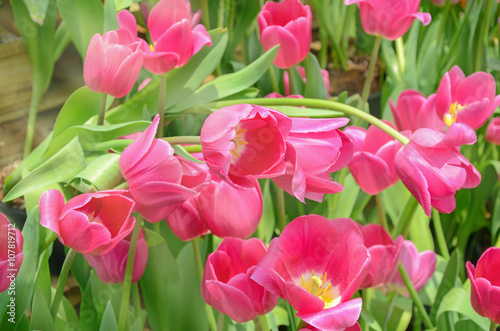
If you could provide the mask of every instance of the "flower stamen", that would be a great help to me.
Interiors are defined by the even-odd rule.
[[[464,109],[467,105],[461,105],[457,102],[450,104],[449,112],[444,115],[443,119],[445,123],[449,126],[451,126],[456,120],[457,115],[460,110]]]

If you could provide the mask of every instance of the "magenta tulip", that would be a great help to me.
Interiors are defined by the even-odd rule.
[[[285,0],[279,3],[270,1],[266,2],[258,16],[260,38],[263,48],[266,51],[279,44],[280,46],[274,62],[275,65],[282,69],[289,68],[297,64],[305,59],[309,53],[311,41],[311,33],[312,15],[309,5],[304,5],[298,0]]]
[[[481,176],[477,169],[459,152],[459,146],[466,144],[473,144],[476,140],[475,131],[463,123],[456,123],[450,127],[446,133],[440,132],[425,128],[416,130],[411,136],[409,144],[400,149],[396,155],[395,160],[396,171],[404,184],[422,206],[427,216],[431,216],[431,206],[443,213],[449,213],[454,210],[456,205],[455,196],[456,191],[462,188],[473,188],[480,184]]]
[[[159,222],[186,200],[192,198],[198,194],[197,190],[183,185],[183,164],[173,155],[174,151],[170,144],[163,140],[154,138],[157,130],[159,119],[157,114],[150,126],[132,143],[122,153],[119,163],[121,172],[129,186],[130,193],[137,204],[136,208],[145,219],[150,222]]]
[[[91,267],[95,269],[98,277],[103,283],[110,284],[120,283],[124,281],[126,265],[130,246],[131,234],[130,234],[122,240],[111,250],[107,254],[93,255],[83,255]],[[141,278],[146,266],[148,257],[148,247],[141,228],[137,243],[132,275],[132,283],[136,282]]]
[[[55,232],[62,244],[82,254],[105,254],[110,251],[133,230],[135,223],[135,218],[130,216],[135,206],[133,200],[121,194],[121,191],[104,191],[79,195],[71,199],[65,204],[63,194],[58,190],[48,190],[42,194],[39,203],[41,217],[40,221],[41,225]]]
[[[339,219],[329,220],[324,217],[316,215],[306,215],[298,218],[289,223],[278,238],[272,239],[268,252],[259,263],[251,278],[271,292],[278,295],[288,301],[298,312],[297,316],[309,324],[322,330],[342,330],[355,324],[360,316],[362,302],[360,298],[351,300],[352,295],[356,292],[371,268],[371,259],[367,249],[364,245],[362,234],[354,222],[350,219]]]
[[[400,236],[394,241],[384,228],[377,224],[368,224],[362,227],[358,222],[357,224],[361,231],[364,239],[364,243],[368,250],[372,259],[372,266],[367,276],[360,287],[361,289],[375,287],[380,287],[388,283],[393,277],[397,271],[401,248],[404,240],[402,236]]]
[[[361,331],[361,329],[359,323],[356,322],[355,324],[351,326],[344,329],[344,331]],[[299,330],[300,331],[324,331],[322,330],[310,325],[306,325],[306,327]]]
[[[285,140],[292,126],[292,121],[285,115],[277,111],[267,108],[245,104],[240,104],[223,108],[209,115],[205,121],[201,131],[201,142],[204,160],[213,173],[231,185],[237,188],[254,187],[253,178],[268,178],[277,176],[285,172]]]
[[[182,0],[160,0],[152,9],[148,16],[147,23],[153,44],[148,46],[145,42],[140,45],[144,56],[144,66],[150,71],[157,74],[165,73],[175,68],[182,66],[205,45],[211,46],[211,39],[204,26],[200,24],[192,26],[193,16],[191,10],[190,2]]]
[[[166,217],[166,221],[173,233],[180,239],[184,241],[189,241],[195,238],[208,234],[210,231],[203,220],[194,198],[185,201]]]
[[[395,184],[399,179],[394,164],[395,155],[402,146],[402,144],[391,136],[375,126],[371,125],[367,130],[360,127],[350,126],[343,131],[355,143],[355,152],[348,166],[355,180],[364,192],[373,195],[378,194],[387,188]],[[394,128],[393,124],[388,121],[382,121],[386,124]]]
[[[245,241],[237,238],[227,237],[222,242],[216,251],[208,256],[201,284],[201,293],[203,300],[220,312],[228,316],[239,323],[243,323],[270,312],[276,305],[278,298],[251,279],[251,277],[255,270],[255,266],[266,253],[266,246],[259,238],[252,238]]]
[[[338,128],[346,125],[349,120],[345,118],[325,119],[292,118],[292,128],[286,140],[287,146],[285,159],[286,163],[286,171],[284,175],[271,178],[275,183],[287,192],[303,202],[305,198],[321,202],[325,193],[339,193],[344,187],[338,183],[332,181],[329,174],[347,166],[352,156],[354,147],[351,141]]]
[[[494,117],[490,122],[487,127],[487,128],[485,136],[487,142],[497,145],[500,145],[500,117]]]
[[[116,98],[120,98],[129,93],[137,80],[143,64],[143,59],[142,52],[137,49],[138,44],[129,44],[133,39],[125,28],[114,31],[109,31],[102,35],[96,34],[93,36],[87,50],[84,66],[84,80],[90,90],[101,93],[106,93]]]
[[[0,293],[6,291],[13,284],[12,288],[15,292],[15,285],[14,281],[21,267],[24,255],[23,252],[23,234],[12,224],[10,222],[4,214],[0,213]]]
[[[466,78],[463,72],[458,66],[454,66],[451,70],[444,75],[441,81],[436,94],[435,101],[432,107],[438,117],[443,120],[443,125],[451,125],[454,123],[464,123],[475,129],[480,128],[491,116],[500,103],[500,96],[496,96],[496,85],[495,80],[492,75],[484,72],[476,72]]]
[[[247,238],[255,232],[262,216],[262,197],[260,187],[257,180],[253,179],[253,187],[238,189],[221,180],[215,176],[213,176],[212,182],[208,188],[204,189],[196,199],[196,202],[203,220],[212,233],[219,237],[237,237],[243,239]]]
[[[477,313],[482,316],[490,319],[500,325],[500,274],[498,271],[500,268],[500,248],[494,247],[489,247],[482,255],[478,261],[476,267],[470,262],[466,263],[467,272],[471,283],[471,302],[472,306]]]
[[[428,116],[421,111],[427,100],[420,92],[413,90],[405,90],[399,95],[396,106],[390,99],[389,102],[396,127],[400,131],[408,130],[413,132],[420,128],[429,127],[434,128],[428,125],[430,115]],[[443,124],[439,124],[439,119],[436,117],[438,123],[437,128]]]
[[[421,290],[427,283],[434,273],[437,260],[435,251],[424,251],[419,253],[414,243],[408,240],[405,240],[402,245],[400,255],[400,260],[414,287],[417,292]],[[400,294],[406,297],[411,297],[398,270],[388,284],[389,291],[396,291]]]
[[[431,21],[431,15],[427,13],[422,13],[418,12],[420,4],[420,0],[345,0],[345,5],[357,4],[359,8],[363,28],[366,33],[373,35],[378,35],[390,40],[394,40],[404,35],[409,29],[415,19],[420,20],[423,25],[428,25]]]

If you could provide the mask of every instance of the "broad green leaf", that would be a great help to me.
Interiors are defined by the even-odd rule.
[[[56,320],[56,329],[59,331],[80,331],[80,325],[79,319],[75,311],[75,309],[67,298],[63,296]],[[53,289],[54,294],[56,289]]]
[[[23,0],[23,1],[29,12],[32,20],[39,25],[43,25],[48,8],[49,4],[49,0]],[[56,8],[52,8],[53,11]]]
[[[52,331],[56,331],[55,324],[51,316],[50,309],[47,303],[41,290],[38,287],[34,296],[32,309],[31,310],[32,312],[30,326],[29,330],[37,330]]]
[[[429,316],[434,324],[436,324],[436,319],[438,310],[442,302],[444,297],[449,291],[455,287],[457,276],[458,278],[461,261],[460,255],[458,250],[454,250],[449,260],[445,271],[436,295],[436,297],[432,306]]]
[[[57,28],[56,33],[55,31],[54,39],[53,44],[54,42],[53,53],[53,58],[54,62],[58,60],[71,41],[71,36],[68,31],[65,23],[61,22]]]
[[[448,312],[454,312],[459,313],[467,317],[475,323],[480,329],[484,330],[488,330],[490,324],[488,319],[481,316],[474,311],[471,305],[470,298],[470,293],[462,288],[454,287],[445,295],[437,312],[437,316],[438,320],[443,313]]]
[[[410,193],[402,183],[400,180],[395,185],[388,188],[381,192],[383,204],[393,224],[395,225],[404,209],[408,200]]]
[[[100,0],[71,1],[63,0],[57,0],[57,5],[60,14],[63,20],[66,24],[75,45],[82,58],[85,59],[87,48],[93,35],[96,33],[103,33],[104,15],[104,9]]]
[[[277,52],[277,46],[276,46],[243,69],[237,72],[220,76],[209,82],[203,85],[183,100],[179,101],[176,105],[169,109],[167,109],[167,113],[176,113],[189,108],[223,98],[239,92],[247,88],[256,82],[268,68],[272,64]]]
[[[81,192],[101,191],[114,188],[120,182],[122,178],[120,171],[119,164],[120,154],[111,153],[102,155],[90,162],[84,170],[74,177],[70,184]]]
[[[89,282],[91,283],[92,295],[94,306],[101,322],[107,305],[109,302],[113,307],[114,311],[119,311],[122,297],[122,283],[114,284],[104,284],[97,276],[96,272],[91,269]]]
[[[39,188],[52,184],[65,181],[72,178],[85,168],[86,164],[83,152],[77,137],[72,140],[57,153],[48,160],[36,168],[13,187],[4,199],[4,201],[9,201]]]
[[[118,327],[116,319],[116,316],[114,312],[113,307],[110,301],[108,301],[102,318],[99,331],[118,331]]]
[[[122,9],[130,7],[134,2],[137,2],[137,0],[115,0],[110,2],[114,2],[115,6],[116,6],[116,10],[122,10]]]
[[[326,100],[328,95],[319,64],[317,58],[310,52],[304,62],[304,66],[306,71],[306,77],[307,81],[305,85],[304,96],[306,98],[313,98]]]
[[[256,235],[268,245],[273,236],[275,225],[275,218],[273,201],[270,190],[270,180],[266,179],[262,189],[262,193],[263,209],[262,216],[256,231]]]
[[[80,306],[80,326],[82,331],[94,331],[99,329],[101,319],[98,313],[94,303],[92,292],[92,284],[89,280],[86,285],[84,291],[82,291],[82,300]]]
[[[24,244],[23,245],[23,262],[15,281],[15,292],[7,290],[0,294],[0,311],[1,315],[0,330],[5,331],[14,329],[16,325],[7,320],[12,317],[7,314],[9,307],[7,306],[11,299],[11,295],[14,294],[15,300],[15,322],[17,323],[24,316],[24,312],[31,302],[36,277],[38,256],[40,217],[38,208],[33,208],[29,214],[22,231]]]
[[[409,235],[409,239],[414,242],[419,251],[430,250],[434,250],[434,240],[430,228],[430,222],[429,217],[427,217],[423,209],[424,208],[417,208],[414,213],[410,224]]]
[[[90,274],[91,268],[86,260],[82,254],[77,254],[71,266],[71,273],[75,278],[79,285],[81,291],[83,294],[88,285],[88,281],[90,278]]]
[[[104,15],[103,32],[105,32],[118,29],[120,27],[119,26],[117,18],[117,10],[116,6],[115,1],[106,1],[104,4]]]
[[[357,198],[360,191],[360,187],[359,187],[350,173],[348,173],[344,181],[344,187],[343,191],[332,195],[328,195],[327,200],[330,207],[335,199],[338,199],[335,209],[330,208],[328,212],[328,219],[343,217],[348,217],[352,212]]]
[[[409,325],[412,315],[412,301],[403,297],[399,297],[396,299],[396,303],[388,321],[387,322],[387,330],[400,331],[405,331]],[[385,301],[381,301],[377,299],[372,299],[370,302],[370,310],[373,315],[377,321],[379,325],[383,326],[386,319],[389,307],[389,303]]]
[[[49,262],[48,264],[50,253],[51,255],[51,249],[46,249],[42,254],[39,259],[38,267],[36,275],[35,286],[44,296],[45,300],[50,303],[52,299],[51,276],[50,277]]]

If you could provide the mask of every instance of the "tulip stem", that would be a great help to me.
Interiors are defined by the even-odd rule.
[[[74,259],[77,253],[74,249],[69,249],[64,261],[58,280],[56,292],[52,304],[51,311],[52,319],[55,320],[59,307],[61,301],[64,293],[64,289],[69,272]]]
[[[417,292],[413,285],[411,280],[408,275],[402,263],[400,261],[398,268],[402,278],[409,292],[412,299],[420,314],[427,329],[432,329],[434,328],[428,314],[427,313],[423,304],[419,297]]]
[[[141,318],[141,301],[140,294],[139,290],[138,283],[134,283],[133,285],[132,283],[132,290],[133,304],[135,312],[136,318],[139,319]],[[140,329],[141,330],[143,330],[143,326],[141,322]]]
[[[289,91],[290,95],[294,95],[297,94],[297,90],[295,82],[294,68],[293,66],[289,68],[287,68],[287,69],[289,81],[289,86],[290,90]]]
[[[442,256],[443,256],[447,262],[450,258],[449,251],[447,247],[446,241],[443,230],[439,212],[436,209],[432,208],[432,219],[434,224],[434,228],[436,235],[438,246]]]
[[[201,7],[203,24],[204,24],[207,30],[210,30],[210,20],[209,9],[208,0],[202,0],[201,3]]]
[[[281,234],[286,225],[286,216],[285,201],[284,190],[281,188],[275,185],[276,189],[276,198],[277,216],[278,226]]]
[[[404,209],[399,218],[398,222],[393,230],[392,235],[394,239],[399,235],[406,236],[412,219],[415,211],[418,205],[418,201],[412,196],[410,196],[408,201]]]
[[[156,136],[158,138],[162,138],[163,136],[163,132],[165,123],[164,114],[165,103],[166,91],[166,74],[161,74],[160,77],[159,87],[158,108],[159,121],[158,128]]]
[[[386,215],[385,214],[385,210],[382,199],[381,193],[375,195],[376,204],[380,223],[387,232],[389,232],[389,227],[387,221]]]
[[[357,117],[364,121],[377,127],[393,137],[405,145],[409,143],[409,139],[393,128],[374,116],[359,109],[342,103],[329,100],[323,100],[306,98],[302,99],[294,98],[257,98],[253,99],[238,99],[221,101],[208,104],[203,106],[209,109],[226,107],[232,105],[248,103],[253,105],[270,106],[303,106],[313,108],[334,110]],[[304,117],[308,117],[306,110],[304,113]]]
[[[142,217],[138,215],[135,224],[130,242],[127,259],[124,278],[123,284],[122,295],[118,325],[118,330],[125,330],[126,319],[128,315],[128,311],[130,298],[131,285],[132,281],[134,261],[135,261],[136,248],[139,235],[142,223]]]
[[[42,92],[39,87],[37,83],[33,83],[32,96],[29,109],[27,125],[26,130],[25,143],[24,147],[23,158],[25,158],[31,153],[34,138],[36,123],[38,108],[42,94]]]
[[[492,319],[491,322],[489,330],[492,331],[496,331],[497,327],[497,325]]]
[[[219,312],[217,322],[217,331],[223,331],[224,327],[224,322],[225,314]]]
[[[276,75],[274,66],[272,65],[271,65],[268,71],[269,71],[270,79],[272,88],[274,92],[279,93],[281,92],[280,89]]]
[[[102,125],[104,124],[105,114],[106,109],[107,101],[108,94],[104,93],[101,95],[101,99],[100,103],[98,116],[97,121],[97,125]]]
[[[193,250],[195,259],[197,271],[200,282],[200,284],[203,280],[203,269],[204,271],[203,263],[201,258],[200,249],[198,241],[200,239],[196,238],[193,238],[195,239],[191,240],[193,246]],[[205,309],[209,325],[211,331],[215,331],[217,330],[217,326],[212,308],[206,302],[205,305]]]
[[[401,73],[401,77],[405,76],[404,75],[405,67],[405,57],[404,46],[403,37],[400,37],[395,40],[396,45],[396,51],[398,59],[399,68]]]
[[[369,94],[371,89],[371,86],[373,78],[375,65],[377,60],[382,38],[381,36],[376,36],[374,44],[371,55],[369,67],[367,73],[366,79],[364,83],[361,98],[361,105],[360,107],[363,112],[367,103]]]
[[[176,136],[172,137],[169,137],[161,138],[166,141],[170,144],[172,145],[181,144],[200,144],[201,142],[200,136]]]

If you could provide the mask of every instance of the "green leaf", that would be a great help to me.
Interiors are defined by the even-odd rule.
[[[56,330],[54,321],[52,319],[51,315],[50,310],[42,292],[38,287],[34,296],[32,309],[31,310],[32,312],[30,326],[29,330],[35,330],[54,331]]]
[[[188,152],[180,145],[172,145],[173,149],[174,149],[175,153],[183,158],[192,162],[200,164],[204,164],[204,162],[194,157]]]
[[[114,188],[120,182],[122,178],[120,171],[119,164],[120,154],[111,153],[102,155],[90,162],[84,170],[74,177],[70,184],[81,192],[101,191]]]
[[[36,168],[13,187],[4,199],[4,201],[9,201],[39,188],[52,184],[65,181],[72,178],[85,168],[86,164],[83,152],[77,137],[72,140],[57,153],[48,160]]]
[[[256,82],[268,68],[272,64],[277,52],[277,46],[275,46],[255,61],[243,69],[237,72],[220,76],[202,86],[171,108],[167,109],[167,113],[176,113],[189,108],[223,98],[239,92],[247,88]]]
[[[113,308],[113,307],[110,301],[109,300],[106,306],[100,326],[100,331],[118,331],[118,327],[115,314]]]
[[[86,260],[82,254],[77,254],[71,266],[71,273],[75,278],[79,285],[81,291],[83,294],[89,284],[90,274],[91,268]]]
[[[432,233],[430,229],[430,223],[429,219],[422,208],[417,208],[414,213],[410,224],[409,235],[409,240],[413,241],[419,251],[430,250],[434,250],[434,241]]]
[[[412,301],[403,297],[399,297],[396,299],[396,303],[388,321],[387,326],[387,330],[402,331],[406,330],[410,322],[412,315]],[[370,300],[370,310],[374,317],[378,322],[378,324],[383,326],[388,312],[389,306],[388,302],[375,299]]]
[[[328,214],[328,219],[350,216],[360,191],[360,187],[359,187],[350,173],[349,172],[345,178],[344,184],[344,188],[342,192],[327,196],[329,206],[332,200],[338,199],[335,210],[329,209]],[[336,196],[340,194],[340,196]]]
[[[24,315],[25,310],[30,304],[34,288],[37,269],[39,238],[40,217],[38,208],[33,208],[29,214],[22,231],[24,244],[23,247],[23,262],[15,281],[15,322],[19,321]],[[0,330],[5,331],[14,329],[15,325],[7,320],[12,317],[7,314],[7,305],[10,301],[12,292],[8,290],[0,294],[0,311],[2,320],[0,323]]]
[[[264,241],[268,245],[273,236],[276,221],[275,218],[273,200],[271,195],[270,186],[270,180],[266,178],[263,188],[262,193],[263,209],[262,216],[256,231],[257,237]]]
[[[80,326],[82,331],[94,331],[99,329],[100,323],[100,317],[95,306],[92,293],[92,284],[89,280],[86,285],[84,290],[82,293],[82,300],[80,306]]]
[[[105,32],[118,29],[119,27],[118,21],[117,18],[117,10],[116,6],[115,1],[105,1],[104,6],[104,22],[103,31]],[[122,9],[124,8],[119,8]]]
[[[32,20],[39,25],[43,25],[44,21],[47,11],[49,3],[49,0],[23,0],[23,1],[29,12]]]
[[[306,74],[306,80],[304,95],[305,98],[313,98],[326,100],[328,96],[328,92],[326,88],[320,66],[316,57],[311,53],[309,53],[304,63]]]
[[[437,313],[445,295],[452,289],[455,287],[456,280],[459,274],[459,270],[461,266],[461,262],[460,255],[458,250],[454,250],[449,260],[445,271],[436,295],[436,297],[432,306],[429,316],[434,325],[436,325],[437,319]]]
[[[111,303],[115,311],[119,311],[122,297],[122,283],[114,284],[104,284],[97,276],[96,272],[91,269],[89,282],[93,285],[91,286],[92,292],[92,296],[95,308],[100,321],[102,321],[103,315],[105,313],[105,309],[108,303]]]
[[[48,261],[51,253],[51,249],[46,249],[42,254],[39,259],[38,269],[36,275],[35,287],[43,294],[46,301],[51,303],[52,296],[51,279]]]
[[[60,14],[63,20],[66,24],[76,47],[82,58],[85,59],[87,48],[93,35],[96,33],[103,33],[104,15],[104,9],[100,0],[71,1],[63,0],[57,0],[57,5]]]
[[[56,329],[59,331],[80,331],[79,323],[79,319],[76,313],[74,308],[70,302],[67,298],[63,296],[62,300],[56,319]],[[53,289],[54,294],[56,289]]]

